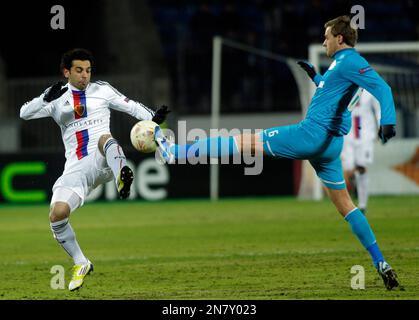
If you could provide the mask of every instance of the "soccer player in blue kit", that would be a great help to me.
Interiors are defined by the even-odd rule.
[[[354,48],[358,37],[356,29],[352,28],[349,16],[341,16],[326,23],[323,45],[326,49],[326,55],[334,60],[323,75],[318,74],[310,63],[303,61],[298,62],[316,84],[317,88],[309,106],[305,119],[298,124],[270,128],[256,134],[219,137],[198,140],[189,145],[175,145],[166,138],[158,126],[155,131],[155,139],[161,154],[168,163],[173,163],[175,159],[197,157],[195,156],[223,157],[246,152],[258,153],[273,157],[293,159],[305,159],[309,161],[324,185],[329,197],[363,246],[370,254],[373,264],[383,279],[385,287],[389,290],[399,286],[396,273],[384,258],[379,248],[374,234],[366,218],[354,204],[347,191],[340,158],[343,142],[343,136],[349,132],[351,125],[350,105],[356,101],[359,88],[363,88],[370,92],[379,102],[381,107],[381,118],[379,134],[383,144],[395,135],[396,113],[391,88]]]

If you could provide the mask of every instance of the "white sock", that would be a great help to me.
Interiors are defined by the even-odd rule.
[[[73,259],[75,264],[84,264],[88,262],[88,260],[83,254],[78,244],[76,239],[75,234],[67,218],[60,221],[50,223],[51,229],[53,233],[54,237],[57,241],[63,248]]]
[[[118,177],[121,168],[125,166],[126,164],[126,158],[122,149],[118,143],[115,138],[109,138],[105,143],[103,147],[104,152],[106,159],[106,160],[114,175],[115,179]]]
[[[357,192],[358,198],[358,207],[364,209],[368,208],[367,207],[368,197],[368,177],[367,172],[366,172],[362,174],[358,173],[356,175]]]

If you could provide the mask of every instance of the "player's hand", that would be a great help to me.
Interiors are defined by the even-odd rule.
[[[379,129],[378,135],[381,140],[382,144],[384,144],[390,139],[396,135],[395,125],[381,125]]]
[[[169,113],[171,112],[168,108],[167,106],[163,105],[156,110],[155,114],[152,119],[155,123],[160,124],[164,122],[168,114]]]
[[[297,61],[297,65],[298,63],[302,69],[307,73],[309,77],[313,80],[317,73],[314,66],[310,63],[309,62],[300,60],[301,61]]]
[[[46,93],[43,98],[44,101],[46,102],[50,102],[62,96],[68,89],[68,87],[61,88],[65,85],[64,84],[62,81],[60,81],[51,86],[51,87]]]

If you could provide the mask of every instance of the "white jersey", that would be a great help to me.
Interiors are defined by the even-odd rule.
[[[353,107],[352,112],[352,126],[350,131],[345,138],[350,139],[361,141],[373,141],[377,137],[379,120],[380,120],[380,107],[379,103],[374,96],[364,89],[362,92],[358,101]]]
[[[101,135],[110,133],[110,109],[124,112],[140,120],[151,120],[155,113],[141,103],[130,100],[106,82],[101,81],[97,81],[93,83],[90,83],[84,91],[80,91],[68,83],[66,85],[69,89],[59,98],[49,103],[42,101],[46,91],[38,97],[29,102],[25,103],[20,110],[20,118],[27,120],[48,117],[52,117],[59,126],[61,130],[65,151],[66,162],[64,172],[70,172],[79,167],[78,162],[85,157],[97,149],[98,141]]]
[[[344,138],[344,143],[341,155],[342,163],[344,170],[347,171],[353,170],[357,166],[365,167],[373,162],[373,157],[374,147],[373,143],[378,133],[378,126],[380,118],[380,106],[378,102],[370,93],[363,89],[359,91],[359,99],[353,99],[353,103],[351,102],[350,106],[352,113],[352,126],[350,132]]]

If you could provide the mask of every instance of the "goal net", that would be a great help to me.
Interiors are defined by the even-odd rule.
[[[306,74],[300,69],[295,58],[280,55],[268,50],[263,50],[256,47],[216,36],[213,41],[211,99],[211,115],[210,128],[225,128],[228,119],[235,120],[228,122],[227,126],[233,124],[238,125],[237,129],[263,129],[271,127],[295,123],[302,119],[301,108],[301,99],[308,97],[308,89],[305,85]],[[219,165],[216,159],[211,159],[210,168],[210,197],[213,201],[219,198]]]

